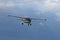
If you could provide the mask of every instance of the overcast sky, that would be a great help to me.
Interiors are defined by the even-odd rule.
[[[0,40],[60,40],[60,0],[0,0]],[[22,16],[26,17],[35,18],[47,18],[47,21],[32,21],[32,26],[27,26],[29,25],[25,24],[22,26],[21,24],[21,20],[17,20],[17,18],[9,17],[7,16],[9,15]]]

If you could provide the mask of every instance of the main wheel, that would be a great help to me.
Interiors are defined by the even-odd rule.
[[[23,22],[22,25],[24,24]]]
[[[30,26],[32,25],[31,23]]]

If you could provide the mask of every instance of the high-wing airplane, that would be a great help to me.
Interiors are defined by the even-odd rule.
[[[48,19],[43,19],[33,18],[23,17],[17,16],[9,15],[7,16],[14,17],[18,18],[23,21],[22,25],[25,23],[27,23],[29,27],[29,24],[31,26],[32,25],[31,22],[33,20],[45,20],[46,21]]]

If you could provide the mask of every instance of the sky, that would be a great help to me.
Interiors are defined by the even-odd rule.
[[[60,0],[0,0],[0,40],[60,40]],[[32,18],[47,18],[47,21],[38,21],[32,20],[32,26],[28,26],[27,24],[22,25],[24,26],[21,25],[22,21],[21,20],[17,20],[17,18],[12,17],[8,17],[8,15],[21,16]]]

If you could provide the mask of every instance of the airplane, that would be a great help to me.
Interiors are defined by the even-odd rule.
[[[27,26],[31,25],[29,26],[33,25],[31,23],[32,20],[45,20],[46,21],[48,19],[43,19],[39,18],[41,19],[35,18],[31,18],[25,17],[17,16],[9,15],[7,16],[13,17],[20,18],[18,19],[23,21],[22,25],[25,23],[29,25]]]

